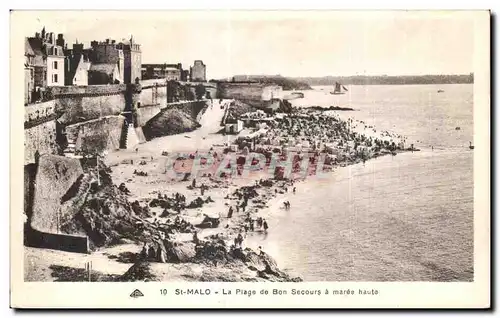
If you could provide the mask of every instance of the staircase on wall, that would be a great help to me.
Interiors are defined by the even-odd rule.
[[[139,144],[139,139],[133,124],[124,124],[122,130],[122,136],[120,142],[120,148],[123,149],[130,149]]]
[[[76,138],[73,136],[67,135],[67,146],[63,151],[63,155],[66,157],[76,157],[75,151],[76,149]]]

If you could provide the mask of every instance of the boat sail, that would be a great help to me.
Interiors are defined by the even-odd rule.
[[[338,82],[335,83],[335,88],[333,92],[330,92],[330,94],[338,95],[340,94],[344,94],[346,93],[344,92],[349,90],[343,85]]]

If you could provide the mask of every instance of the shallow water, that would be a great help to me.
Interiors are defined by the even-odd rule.
[[[249,245],[260,245],[277,259],[280,266],[303,277],[307,281],[472,281],[473,274],[473,152],[468,149],[469,140],[473,141],[472,85],[408,85],[404,86],[350,86],[349,94],[338,96],[330,95],[327,90],[307,91],[305,99],[292,101],[295,105],[350,106],[359,111],[341,113],[342,117],[351,116],[383,130],[389,130],[408,136],[408,140],[423,151],[374,159],[358,165],[337,169],[328,180],[311,180],[297,185],[297,194],[287,196],[292,208],[288,211],[279,208],[269,215],[270,232],[265,238],[257,235],[249,239]],[[445,89],[444,93],[437,94],[437,89]]]

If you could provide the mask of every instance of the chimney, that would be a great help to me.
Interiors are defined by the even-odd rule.
[[[65,41],[63,35],[64,34],[58,34],[56,42],[56,45],[60,46],[64,48],[65,46]]]

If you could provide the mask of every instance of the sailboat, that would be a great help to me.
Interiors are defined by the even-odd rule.
[[[349,90],[343,85],[342,85],[338,82],[335,83],[335,88],[333,92],[330,92],[330,94],[336,95],[345,94],[346,90],[347,91]]]

